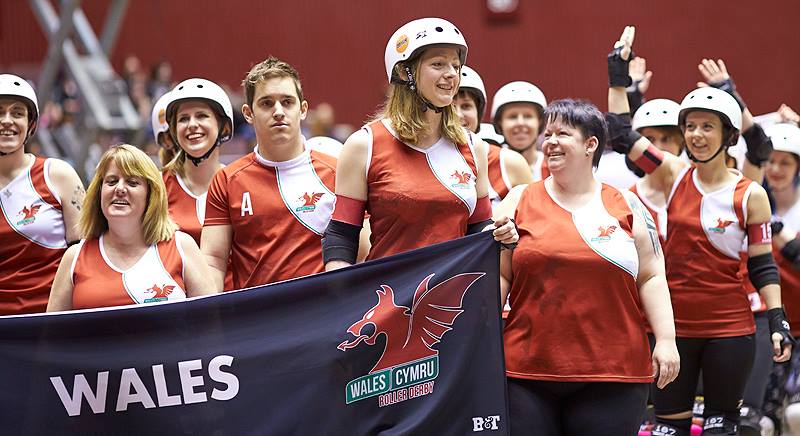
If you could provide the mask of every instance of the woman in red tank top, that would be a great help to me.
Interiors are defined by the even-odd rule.
[[[159,301],[169,299],[170,291],[190,297],[214,293],[207,284],[208,269],[194,240],[186,234],[176,231],[176,226],[168,216],[166,190],[157,168],[150,158],[140,150],[130,145],[122,144],[111,148],[102,156],[90,185],[80,218],[80,227],[86,238],[82,243],[69,248],[64,255],[58,268],[48,304],[48,311],[71,310],[80,297],[79,307],[99,307],[140,302],[136,297],[137,293],[156,292],[148,301]],[[161,278],[164,274],[168,275],[165,279],[172,287],[162,286],[160,281],[148,289],[131,289],[149,276]],[[80,258],[83,254],[94,255],[94,266],[90,263],[79,272]],[[150,252],[155,258],[142,269],[141,265]],[[134,271],[136,276],[126,278],[124,274]]]
[[[83,185],[75,170],[67,163],[58,159],[38,157],[25,152],[25,146],[34,135],[39,121],[38,101],[33,87],[23,78],[9,74],[0,74],[0,194],[0,242],[0,315],[7,315],[42,312],[46,309],[49,292],[60,259],[68,245],[79,241],[78,218],[85,193]]]
[[[485,142],[476,139],[462,127],[452,103],[458,90],[461,68],[467,56],[467,44],[460,30],[450,22],[437,18],[424,18],[402,25],[387,42],[384,59],[390,91],[382,114],[347,140],[338,161],[336,187],[337,200],[332,219],[323,236],[323,256],[327,271],[354,264],[365,210],[370,214],[371,246],[367,259],[374,259],[457,238],[466,234],[494,228],[495,239],[505,243],[514,243],[518,237],[513,224],[506,216],[492,222],[489,198]]]
[[[748,245],[748,276],[766,302],[775,361],[784,361],[789,358],[793,341],[781,304],[778,270],[771,253],[770,210],[767,194],[761,186],[727,167],[725,150],[736,143],[741,131],[748,137],[748,160],[758,162],[758,149],[750,147],[765,143],[759,137],[760,128],[751,129],[752,120],[735,90],[722,62],[703,60],[699,68],[711,85],[691,91],[680,104],[679,121],[691,166],[671,154],[661,152],[646,138],[631,130],[629,110],[625,89],[630,81],[627,70],[635,30],[628,26],[609,57],[609,142],[615,150],[625,154],[661,188],[667,201],[668,231],[665,246],[666,270],[675,317],[676,334],[682,370],[675,383],[653,392],[657,423],[653,435],[688,435],[697,380],[702,369],[704,396],[704,431],[710,434],[726,434],[738,428],[742,396],[755,354],[754,323],[749,301],[739,273],[739,252],[746,237]]]
[[[502,300],[510,293],[511,309],[504,332],[511,434],[564,435],[592,434],[613,436],[635,434],[645,407],[649,385],[655,374],[661,387],[673,381],[679,371],[679,358],[674,339],[674,326],[658,236],[652,218],[634,194],[598,182],[593,175],[605,145],[606,132],[602,114],[591,103],[560,99],[546,108],[543,152],[552,176],[527,186],[514,188],[500,205],[501,211],[514,211],[520,235],[519,245],[512,253],[504,252],[501,258]],[[644,324],[645,317],[656,335],[656,345],[651,358]]]

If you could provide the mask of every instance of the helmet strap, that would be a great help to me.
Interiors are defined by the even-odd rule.
[[[409,66],[403,66],[406,73],[407,80],[403,80],[398,78],[393,77],[391,82],[397,84],[404,85],[410,90],[418,95],[422,101],[422,111],[425,112],[430,109],[437,113],[442,113],[445,107],[438,107],[434,105],[423,96],[419,92],[417,85],[414,79],[413,74]]]
[[[707,163],[711,161],[717,157],[722,151],[727,149],[731,145],[727,144],[722,144],[719,148],[710,158],[703,160],[698,159],[692,154],[688,145],[684,148],[690,160],[697,163]]]

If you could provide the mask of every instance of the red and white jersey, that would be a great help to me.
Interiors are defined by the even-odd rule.
[[[0,301],[0,315],[4,315],[45,312],[52,283],[62,256],[67,247],[66,234],[61,204],[49,179],[49,171],[52,160],[36,157],[30,167],[21,173],[0,190],[0,208],[4,216],[0,221]]]
[[[667,203],[669,221],[668,234],[664,247],[666,272],[671,295],[677,337],[727,337],[751,334],[756,330],[747,293],[742,284],[740,269],[740,254],[746,237],[747,201],[755,184],[735,170],[730,170],[738,176],[735,181],[714,192],[705,192],[700,185],[694,167],[686,167],[677,178]]]
[[[183,270],[184,266],[184,255],[174,236],[170,240],[151,245],[134,265],[126,270],[121,269],[112,262],[107,255],[104,246],[104,237],[83,240],[71,266],[71,276],[73,287],[73,309],[81,309],[151,303],[163,301],[174,301],[186,299]]]
[[[282,162],[271,162],[259,155],[257,149],[217,172],[209,188],[204,226],[232,225],[231,264],[235,289],[262,285],[317,273],[324,271],[322,256],[321,237],[331,218],[335,203],[334,187],[336,162],[334,158],[319,152],[306,150],[294,159]]]
[[[509,149],[487,143],[488,147],[487,159],[488,163],[489,191],[489,196],[493,207],[497,206],[508,193],[512,187],[510,179],[507,173],[505,160]]]
[[[641,193],[646,191],[642,187],[644,183],[644,179],[639,179],[630,189],[630,191],[637,195],[637,196],[651,215],[655,222],[657,230],[658,230],[661,244],[663,245],[667,234],[667,210],[666,206],[658,206],[650,199]]]
[[[169,212],[172,219],[178,226],[181,231],[190,235],[196,242],[199,246],[205,214],[207,191],[200,195],[195,195],[186,185],[186,184],[179,174],[171,171],[166,171],[161,174],[167,190]]]
[[[773,254],[780,270],[781,290],[782,300],[793,335],[796,337],[800,337],[800,271],[796,270],[789,261],[787,261],[777,248],[773,244]],[[781,216],[776,216],[776,218],[784,222],[787,227],[796,231],[800,230],[800,202],[793,204],[793,207]]]
[[[532,173],[533,181],[537,181],[546,179],[550,174],[549,169],[547,166],[544,153],[540,151],[536,153],[536,157],[535,162],[531,163],[530,166]]]
[[[469,219],[475,209],[477,203],[475,154],[471,134],[467,134],[471,143],[456,145],[443,138],[425,150],[402,142],[393,135],[385,121],[375,121],[364,127],[371,138],[368,155],[366,172],[368,188],[367,210],[370,215],[371,237],[371,248],[367,259],[372,260],[465,236]]]
[[[543,181],[530,184],[522,194],[515,216],[520,238],[512,260],[513,281],[510,293],[511,309],[504,331],[507,376],[539,380],[577,382],[625,382],[646,383],[652,381],[650,354],[636,282],[639,266],[639,259],[632,232],[633,214],[627,201],[636,201],[633,194],[604,184],[589,203],[572,213],[558,204]]]

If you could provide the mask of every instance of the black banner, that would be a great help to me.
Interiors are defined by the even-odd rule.
[[[507,434],[508,424],[499,307],[498,249],[490,234],[484,233],[337,271],[286,282],[182,302],[85,311],[0,318],[0,420],[4,434],[191,434],[318,435],[429,434],[434,435]]]

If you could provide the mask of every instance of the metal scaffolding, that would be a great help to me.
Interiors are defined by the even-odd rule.
[[[88,156],[90,146],[100,131],[135,131],[141,127],[140,118],[129,96],[126,84],[114,70],[109,60],[109,56],[116,40],[128,5],[128,0],[111,0],[100,40],[96,35],[80,6],[80,0],[61,0],[58,14],[49,0],[29,0],[30,5],[49,42],[48,52],[42,66],[37,92],[40,107],[44,108],[52,98],[59,72],[63,70],[76,83],[79,96],[84,104],[73,125],[64,125],[55,132],[42,127],[38,132],[37,137],[47,155],[64,158],[71,161],[82,178],[86,178],[85,162]]]

